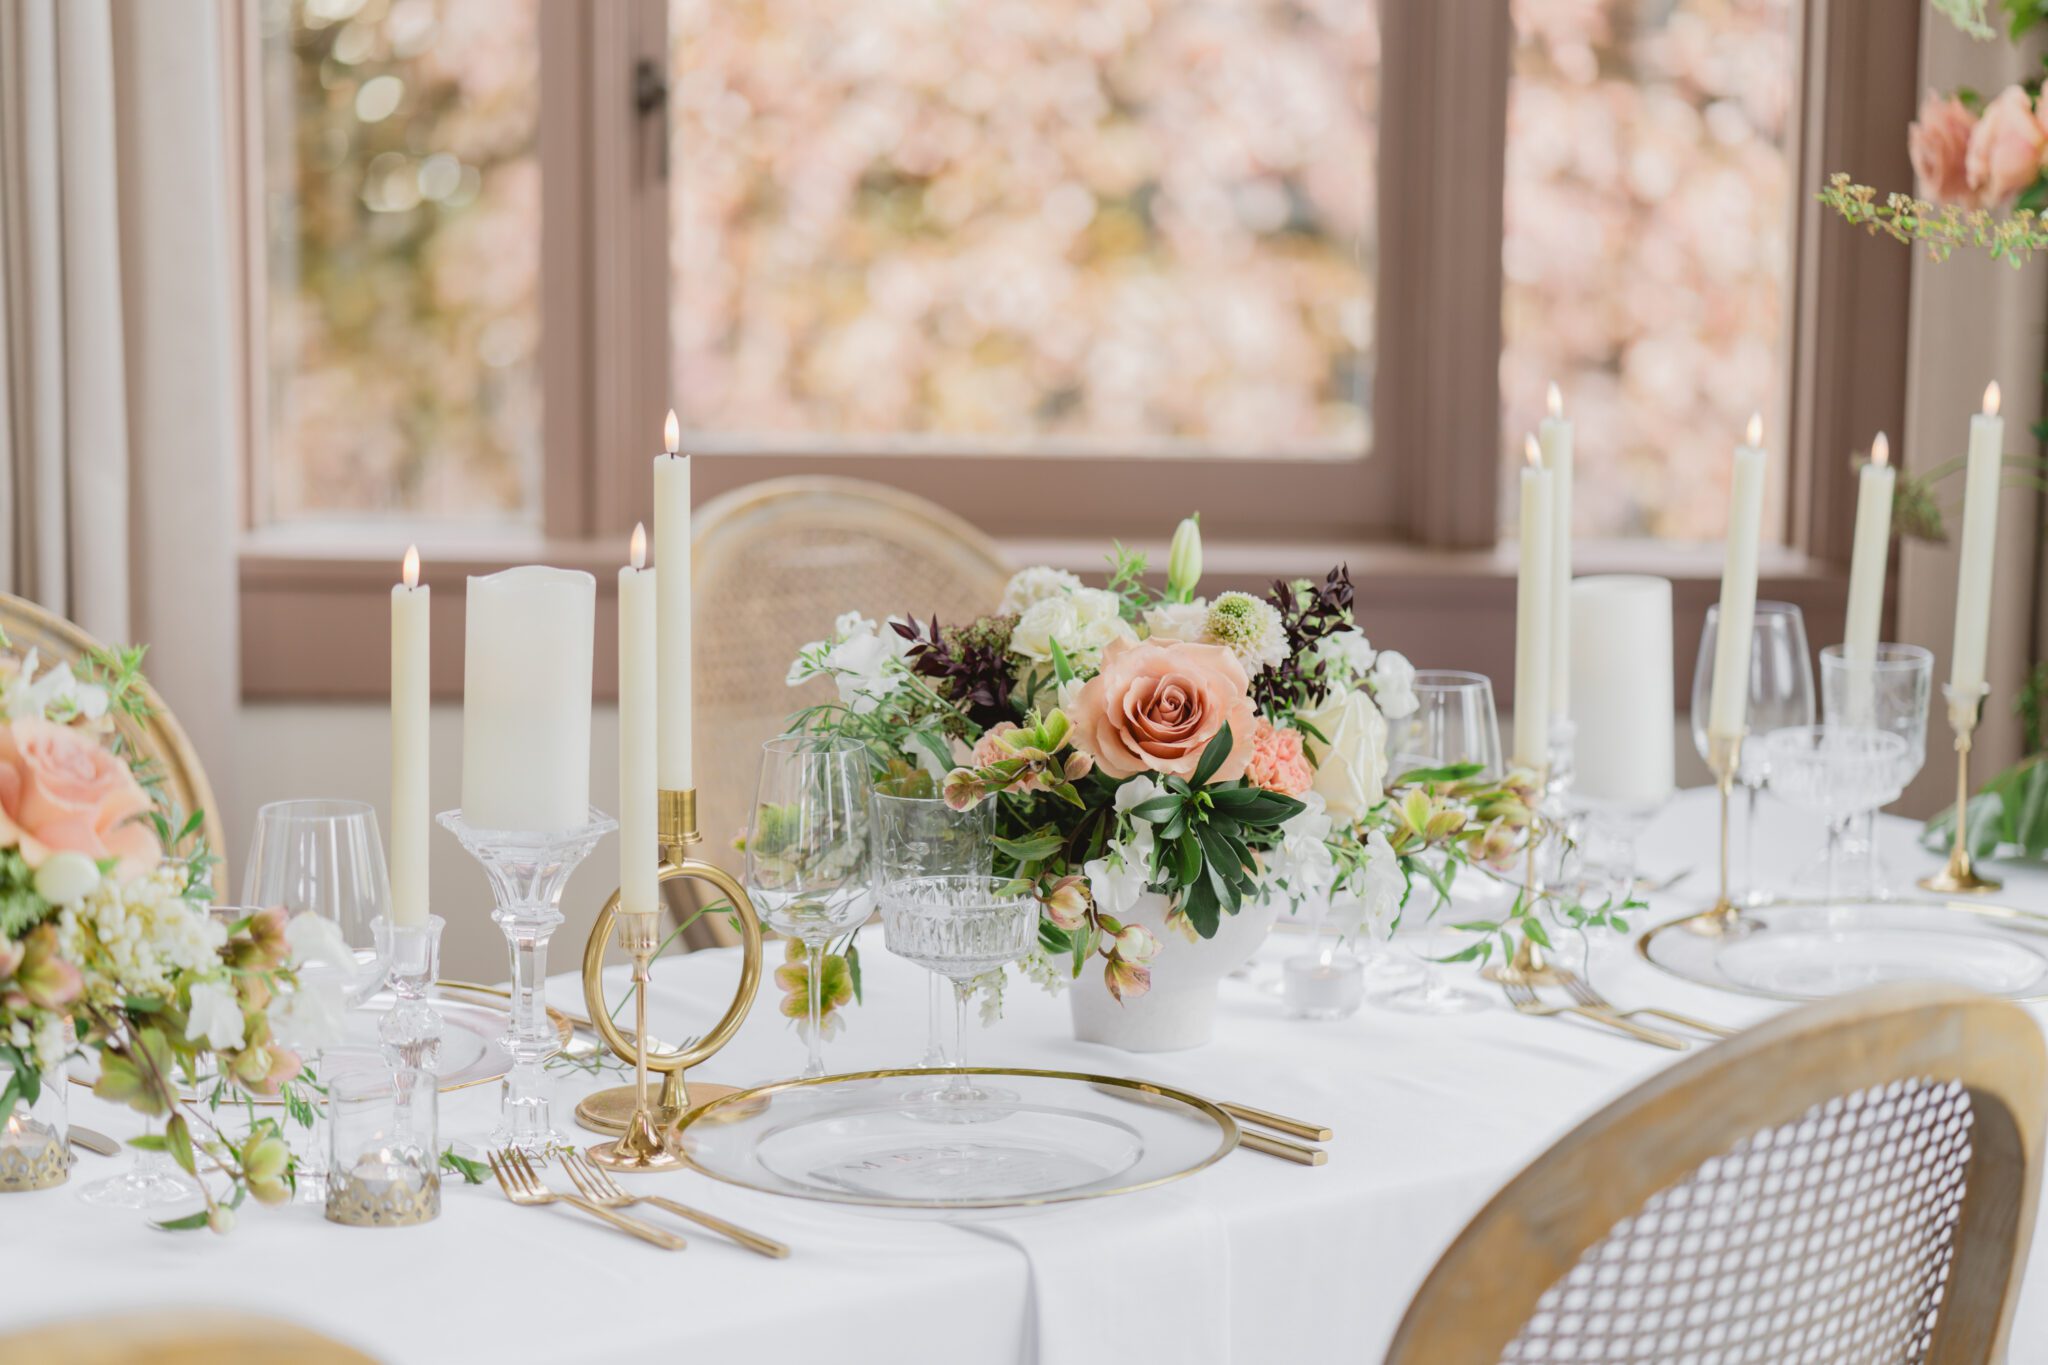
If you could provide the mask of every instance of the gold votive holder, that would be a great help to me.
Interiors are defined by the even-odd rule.
[[[1943,689],[1957,757],[1957,779],[1953,843],[1944,869],[1917,882],[1921,888],[1941,894],[1980,895],[2002,890],[2002,882],[1976,873],[1970,848],[1968,819],[1970,797],[1969,758],[1983,703],[1990,689],[1982,682],[1973,689],[1961,689],[1945,683]]]
[[[67,1087],[61,1074],[53,1081],[28,1077],[36,1094],[33,1100],[17,1096],[0,1122],[0,1193],[25,1192],[50,1188],[66,1182],[73,1161],[69,1149]],[[6,1089],[15,1076],[11,1068],[0,1063],[0,1089]]]
[[[438,1217],[441,1204],[436,1077],[429,1071],[408,1067],[344,1073],[329,1080],[330,1155],[325,1211],[328,1221],[355,1227],[399,1227],[423,1224]]]

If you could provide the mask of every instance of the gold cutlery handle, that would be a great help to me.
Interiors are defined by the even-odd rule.
[[[789,1246],[739,1227],[715,1216],[660,1196],[644,1196],[643,1201],[718,1233],[754,1252],[775,1259],[787,1258],[790,1253]]]
[[[1689,1046],[1685,1041],[1667,1033],[1640,1025],[1609,1012],[1579,1005],[1561,1007],[1567,1012],[1614,1029],[1641,1041],[1672,1050],[1684,1051]]]
[[[1321,1166],[1327,1161],[1327,1152],[1263,1134],[1240,1131],[1239,1145],[1249,1150],[1275,1157],[1300,1165]]]
[[[1724,1039],[1736,1036],[1738,1030],[1659,1007],[1641,1007],[1638,1011],[1711,1036]]]
[[[68,1137],[71,1144],[100,1155],[110,1157],[119,1155],[120,1145],[112,1139],[90,1128],[73,1125],[68,1128]]]
[[[1241,1104],[1223,1102],[1217,1105],[1241,1123],[1248,1123],[1312,1142],[1328,1142],[1335,1136],[1330,1128],[1312,1124]]]
[[[640,1221],[617,1213],[577,1196],[557,1192],[554,1200],[582,1210],[640,1239],[669,1250],[683,1250],[687,1244],[680,1236],[658,1229]]]

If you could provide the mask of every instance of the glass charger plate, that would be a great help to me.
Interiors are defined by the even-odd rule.
[[[1636,947],[1646,961],[1682,979],[1733,993],[1787,1001],[1821,1000],[1874,985],[1910,981],[1944,982],[2015,1000],[2048,1000],[2048,916],[2005,906],[1961,901],[1925,900],[1861,901],[1783,901],[1744,909],[1738,933],[1717,935],[1695,932],[1705,912],[1658,924],[1643,934]]]
[[[981,1210],[1023,1209],[1134,1192],[1193,1175],[1228,1154],[1238,1144],[1238,1129],[1227,1113],[1198,1096],[1149,1082],[1055,1071],[973,1067],[864,1072],[774,1083],[713,1100],[685,1116],[680,1134],[690,1163],[713,1178],[764,1192],[879,1211],[932,1215]],[[968,1110],[928,1099],[935,1084],[953,1075],[972,1077],[990,1098]]]

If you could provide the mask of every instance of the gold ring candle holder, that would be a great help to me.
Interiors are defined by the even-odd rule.
[[[687,790],[663,790],[658,797],[659,883],[677,879],[707,882],[733,905],[742,936],[742,969],[733,1001],[716,1025],[689,1047],[655,1055],[641,1043],[646,1037],[646,1003],[651,961],[658,944],[657,915],[620,913],[620,893],[615,890],[602,907],[584,948],[583,975],[586,1007],[593,1026],[612,1053],[634,1064],[635,1083],[593,1093],[577,1105],[577,1122],[594,1131],[619,1134],[615,1139],[589,1149],[590,1159],[610,1169],[629,1172],[679,1169],[686,1163],[673,1146],[673,1133],[693,1102],[683,1074],[720,1051],[739,1030],[758,990],[763,964],[760,920],[740,883],[722,869],[688,855],[690,847],[702,840],[696,826],[696,792]],[[604,950],[615,919],[621,947],[633,958],[635,1025],[630,1037],[618,1028],[604,999],[602,977]],[[699,1101],[733,1092],[734,1087],[699,1085]],[[650,1070],[663,1075],[659,1096],[650,1104],[648,1078]]]
[[[1980,683],[1973,689],[1961,689],[1945,683],[1943,691],[1948,707],[1948,716],[1955,735],[1954,745],[1957,756],[1957,790],[1953,844],[1944,870],[1918,881],[1920,888],[1942,894],[1985,894],[2001,890],[2002,882],[1976,874],[1968,840],[1969,760],[1974,734],[1989,687]]]
[[[1709,732],[1707,760],[1719,797],[1718,894],[1713,906],[1684,922],[1689,931],[1708,937],[1727,937],[1746,932],[1751,927],[1730,894],[1730,850],[1732,817],[1731,806],[1733,789],[1739,770],[1745,731],[1730,733]]]

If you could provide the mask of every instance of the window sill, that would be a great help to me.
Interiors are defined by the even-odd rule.
[[[379,701],[388,695],[388,601],[407,533],[304,531],[253,533],[240,554],[241,689],[244,700]],[[1490,550],[1448,551],[1357,540],[1211,540],[1204,546],[1204,589],[1266,592],[1275,578],[1321,578],[1334,563],[1349,565],[1361,626],[1377,645],[1401,650],[1422,665],[1470,667],[1502,680],[1500,703],[1506,704],[1513,649],[1515,553],[1511,543]],[[612,540],[553,540],[518,534],[422,531],[423,581],[436,590],[432,676],[436,696],[459,699],[461,689],[464,579],[522,563],[543,562],[591,571],[598,582],[595,691],[601,700],[615,697],[615,614],[610,607],[623,548]],[[1681,697],[1689,695],[1694,656],[1705,609],[1718,598],[1720,547],[1587,540],[1576,549],[1578,573],[1644,573],[1670,578],[1674,585],[1677,684]],[[1759,595],[1801,605],[1815,646],[1840,637],[1847,573],[1790,550],[1766,550]],[[998,542],[1012,564],[1049,564],[1092,577],[1105,569],[1104,543],[1090,539],[1011,538]],[[1134,542],[1162,566],[1166,542]],[[820,601],[821,624],[834,613],[833,603]]]

